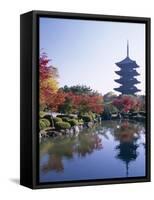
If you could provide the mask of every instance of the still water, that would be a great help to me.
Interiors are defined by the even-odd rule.
[[[62,181],[77,180],[100,179],[120,178],[125,177],[134,177],[145,176],[145,128],[144,123],[139,122],[121,121],[103,121],[101,125],[98,125],[90,129],[86,129],[77,135],[71,136],[63,136],[55,138],[49,138],[41,140],[40,145],[40,182],[49,182]]]

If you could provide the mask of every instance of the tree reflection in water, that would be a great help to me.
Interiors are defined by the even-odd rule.
[[[89,154],[91,154],[94,150],[98,150],[102,149],[102,143],[101,139],[98,134],[94,133],[92,129],[87,131],[89,132],[85,134],[79,134],[78,136],[66,137],[61,137],[54,139],[48,140],[47,142],[43,142],[43,144],[41,146],[40,153],[41,151],[40,156],[43,156],[44,153],[47,153],[49,157],[47,163],[43,164],[43,166],[41,166],[41,170],[45,173],[47,173],[49,171],[53,170],[57,172],[61,172],[64,170],[63,161],[64,158],[68,159],[72,159],[73,158],[75,154],[80,157],[84,157]]]

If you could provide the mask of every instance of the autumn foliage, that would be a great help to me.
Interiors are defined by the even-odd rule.
[[[139,111],[141,107],[141,101],[137,96],[127,95],[122,95],[124,96],[120,96],[114,99],[113,104],[113,105],[117,107],[119,111],[124,112],[135,111]]]
[[[71,112],[79,114],[80,113],[84,114],[85,113],[91,112],[98,113],[98,114],[103,112],[103,97],[100,95],[93,95],[83,94],[77,95],[79,94],[75,94],[72,92],[67,92],[69,93],[64,93],[66,94],[66,98],[64,103],[61,107],[63,108],[63,105],[67,108],[62,110],[67,113]]]
[[[58,87],[59,87],[57,79],[58,77],[58,72],[56,68],[49,64],[50,62],[50,61],[45,53],[42,53],[40,57],[39,67],[40,71],[40,105],[45,108],[51,108],[53,112],[54,111],[57,111],[59,105],[64,102],[65,98],[65,94],[63,92],[59,91],[58,92]]]

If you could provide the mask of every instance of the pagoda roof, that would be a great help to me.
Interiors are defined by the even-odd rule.
[[[127,78],[129,76],[133,76],[131,75],[136,76],[141,75],[135,70],[133,70],[132,72],[128,72],[121,70],[119,71],[115,71],[115,73],[121,76],[124,76],[126,73]]]
[[[119,79],[115,79],[114,81],[120,84],[129,84],[127,85],[133,84],[137,84],[141,82],[139,81],[135,78],[131,78],[129,77],[123,78],[123,77]]]
[[[137,92],[141,91],[141,90],[134,86],[128,88],[123,86],[118,87],[120,88],[114,88],[114,90],[115,90],[122,93],[123,94],[133,94]]]
[[[140,66],[138,65],[137,65],[136,61],[135,61],[131,59],[127,56],[126,58],[121,61],[116,63],[117,66],[122,67],[129,66],[133,68],[137,68]]]

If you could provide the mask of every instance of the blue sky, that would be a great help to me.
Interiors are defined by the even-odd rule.
[[[40,48],[47,53],[48,57],[52,60],[51,64],[58,68],[59,76],[59,83],[60,87],[66,85],[70,86],[79,84],[89,86],[93,89],[103,94],[112,91],[116,92],[112,89],[119,86],[119,84],[113,81],[119,77],[113,72],[120,69],[114,64],[120,61],[126,57],[127,51],[127,40],[129,40],[130,58],[136,61],[139,66],[141,67],[136,70],[142,75],[136,78],[142,82],[136,86],[142,91],[138,94],[145,94],[145,25],[143,24],[132,23],[110,22],[80,20],[79,20],[46,18],[40,17]]]

